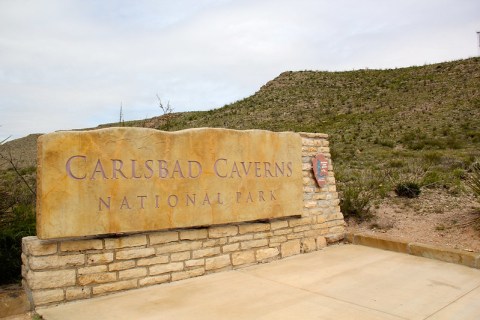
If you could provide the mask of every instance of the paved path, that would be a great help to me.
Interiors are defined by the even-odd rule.
[[[135,290],[39,310],[46,320],[133,319],[300,319],[458,319],[480,319],[480,270],[418,257],[355,245],[331,246],[321,251],[292,257],[267,264],[257,265],[237,270],[218,273],[192,279]]]

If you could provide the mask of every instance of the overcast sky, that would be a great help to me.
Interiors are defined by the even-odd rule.
[[[118,121],[121,104],[126,121],[161,115],[156,95],[172,105],[176,111],[210,110],[252,95],[265,83],[287,70],[348,70],[366,68],[392,68],[461,59],[479,55],[477,33],[480,29],[480,0],[228,0],[86,1],[0,0],[0,140],[11,135],[16,138],[32,133],[45,133],[57,130],[90,127],[103,123]]]

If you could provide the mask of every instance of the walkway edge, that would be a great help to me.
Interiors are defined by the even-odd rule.
[[[345,240],[353,244],[367,246],[376,248],[386,250],[413,255],[467,266],[468,267],[480,269],[480,253],[476,252],[472,252],[444,247],[414,242],[403,241],[384,235],[374,235],[363,233],[345,233]]]

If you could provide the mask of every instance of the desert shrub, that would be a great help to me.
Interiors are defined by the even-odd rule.
[[[463,147],[463,143],[459,138],[455,137],[449,137],[447,140],[447,144],[449,148],[454,149],[459,149]]]
[[[391,178],[390,177],[389,182],[391,189],[389,190],[395,190],[396,185],[406,182],[414,182],[420,184],[424,179],[426,175],[430,171],[429,167],[425,167],[421,161],[417,161],[415,158],[411,161],[407,162],[406,166],[398,169],[392,169]],[[423,186],[423,182],[421,185]]]
[[[480,132],[474,131],[472,130],[467,133],[467,137],[470,138],[473,143],[477,143],[480,142]]]
[[[0,271],[0,284],[14,283],[20,279],[21,275],[21,243],[22,237],[35,235],[35,196],[33,191],[35,188],[35,177],[33,168],[27,168],[21,169],[11,168],[6,170],[0,170]]]
[[[425,141],[426,137],[425,133],[411,130],[406,132],[405,132],[400,139],[400,142],[405,145],[408,149],[413,150],[420,150],[424,148],[425,146]]]
[[[340,207],[344,217],[352,217],[359,221],[369,220],[372,216],[370,210],[371,206],[371,202],[374,198],[373,192],[364,188],[360,185],[349,185],[344,188],[343,192],[341,192]]]
[[[0,227],[0,262],[0,284],[12,283],[20,280],[21,276],[21,254],[22,252],[21,241],[23,237],[35,234],[35,215],[33,205],[19,204],[14,206],[11,213],[2,217],[2,224]]]
[[[460,168],[466,168],[465,163],[464,161],[455,157],[445,156],[447,157],[443,157],[442,160],[441,167],[446,171],[451,171]]]
[[[405,162],[403,160],[397,159],[393,159],[388,161],[387,167],[394,168],[400,168],[405,166]]]
[[[424,153],[422,157],[425,162],[429,164],[440,164],[442,161],[442,154],[438,152],[435,152],[431,151],[431,152]]]
[[[452,173],[454,178],[461,180],[465,179],[467,177],[466,174],[465,170],[461,168],[455,168]]]
[[[374,141],[374,143],[382,146],[390,148],[394,148],[395,146],[395,141],[388,139],[381,139],[377,137],[376,137]]]
[[[475,162],[471,167],[471,172],[468,176],[466,180],[466,183],[468,186],[472,191],[477,198],[480,199],[480,162]]]
[[[426,138],[424,141],[425,146],[432,149],[445,149],[445,145],[442,140],[434,138]]]
[[[411,142],[407,143],[407,147],[412,150],[422,150],[425,146],[425,141],[421,140],[417,140],[419,141],[409,141]]]
[[[332,143],[331,145],[330,152],[332,160],[333,161],[339,161],[339,159],[341,156],[341,152],[336,144]]]
[[[432,188],[436,187],[443,184],[443,180],[442,175],[439,171],[435,170],[431,170],[427,172],[426,172],[422,180],[421,181],[421,185],[425,187]]]
[[[414,182],[404,182],[396,185],[395,192],[398,196],[403,197],[410,198],[414,198],[419,196],[421,191],[420,188],[419,184],[418,184]]]

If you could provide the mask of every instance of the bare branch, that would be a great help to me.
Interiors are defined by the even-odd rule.
[[[8,157],[6,156],[2,153],[0,153],[0,158],[9,163],[17,175],[23,182],[27,187],[31,193],[35,196],[36,196],[36,192],[35,191],[26,180],[24,176],[20,173],[18,168],[16,165],[10,150],[8,150]]]
[[[169,101],[168,101],[166,106],[164,106],[161,100],[161,99],[158,94],[156,96],[159,102],[159,108],[162,110],[163,114],[163,115],[167,115],[173,113],[174,109],[170,104]]]
[[[9,138],[10,140],[11,135],[9,136],[3,140],[1,142],[0,140],[0,145],[1,145],[7,141]]]
[[[168,100],[167,105],[164,105],[161,100],[161,99],[157,93],[156,96],[158,100],[158,105],[159,107],[162,111],[165,122],[165,129],[168,131],[171,125],[171,114],[173,113],[174,109],[170,104]]]
[[[124,121],[123,108],[123,103],[122,101],[120,105],[119,120],[119,126],[124,126],[124,122],[126,121]]]

